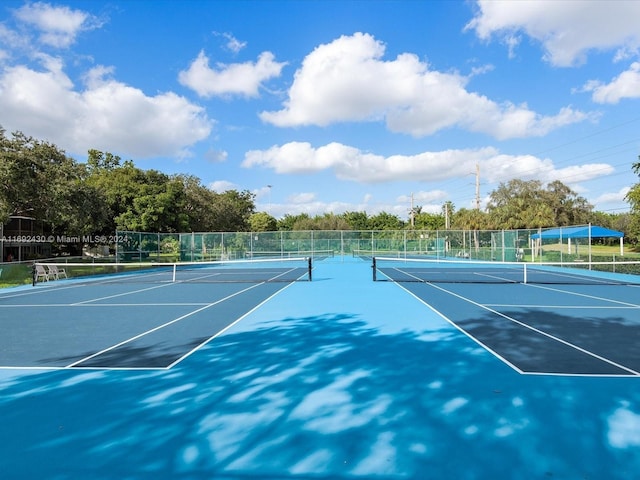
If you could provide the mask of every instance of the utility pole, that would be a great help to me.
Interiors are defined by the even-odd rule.
[[[449,231],[450,225],[449,206],[449,202],[445,202],[444,206],[445,214],[445,229]]]
[[[415,214],[414,205],[414,195],[412,191],[411,195],[411,199],[410,218],[410,223],[412,230],[414,227],[414,218]]]
[[[480,211],[480,168],[478,162],[476,165],[476,209]]]

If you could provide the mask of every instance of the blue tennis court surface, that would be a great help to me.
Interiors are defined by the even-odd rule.
[[[230,284],[139,283],[90,285],[71,281],[0,291],[0,404],[3,413],[0,461],[2,478],[102,478],[435,479],[628,479],[640,476],[640,355],[637,351],[640,316],[637,285],[447,284],[372,282],[369,262],[336,257],[314,263],[313,282]]]
[[[7,334],[0,341],[0,366],[48,367],[157,368],[168,368],[208,341],[271,296],[283,288],[281,283],[231,283],[213,286],[200,284],[166,283],[153,286],[98,283],[43,289],[36,288],[0,297],[2,311],[7,314],[2,323]]]
[[[450,320],[460,329],[521,373],[581,375],[640,375],[640,351],[637,347],[640,336],[640,305],[637,301],[640,287],[625,285],[588,286],[584,285],[550,286],[514,284],[500,286],[476,285],[437,285],[425,283],[409,283],[404,287]]]

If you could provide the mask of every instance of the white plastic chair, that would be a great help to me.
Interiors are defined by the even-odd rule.
[[[42,279],[45,281],[49,281],[49,274],[45,268],[41,265],[36,265],[36,281],[37,283],[38,279]]]
[[[63,275],[64,278],[67,278],[66,270],[55,265],[49,265],[47,266],[48,270],[48,273],[49,277],[55,280],[56,280],[60,279]]]

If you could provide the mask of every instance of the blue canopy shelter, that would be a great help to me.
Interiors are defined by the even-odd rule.
[[[589,245],[591,245],[591,239],[596,238],[620,238],[620,255],[624,255],[623,239],[624,233],[599,226],[583,225],[584,226],[564,227],[542,230],[536,234],[531,235],[531,239],[539,248],[541,244],[541,240],[548,239],[558,239],[562,240],[567,239],[570,251],[572,239],[589,239]]]
[[[623,238],[625,233],[598,226],[584,225],[586,226],[568,227],[556,228],[543,230],[537,234],[531,236],[532,239],[543,238],[541,239],[565,238],[569,239],[574,238]]]

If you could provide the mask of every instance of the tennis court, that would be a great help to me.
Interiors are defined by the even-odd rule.
[[[597,272],[585,267],[506,262],[435,261],[425,260],[380,258],[374,260],[381,276],[402,283],[405,289],[443,316],[459,329],[520,373],[579,375],[640,375],[640,353],[637,349],[637,340],[640,336],[640,303],[637,299],[640,291],[640,277],[636,275]]]
[[[616,284],[491,282],[456,283],[372,281],[371,261],[338,256],[314,262],[312,281],[266,282],[190,282],[178,280],[103,282],[64,279],[0,292],[0,316],[2,324],[0,387],[3,478],[315,478],[616,479],[634,478],[640,470],[640,421],[639,356],[635,351],[640,321],[637,284]]]
[[[56,280],[45,278],[39,284],[36,278],[32,289],[3,295],[1,307],[7,314],[4,324],[7,333],[0,341],[0,365],[7,367],[81,368],[86,367],[117,368],[169,368],[212,339],[291,282],[310,279],[311,265],[307,258],[293,260],[244,262],[215,262],[131,265],[67,263],[58,265],[52,270],[52,264],[35,265],[63,277]]]

